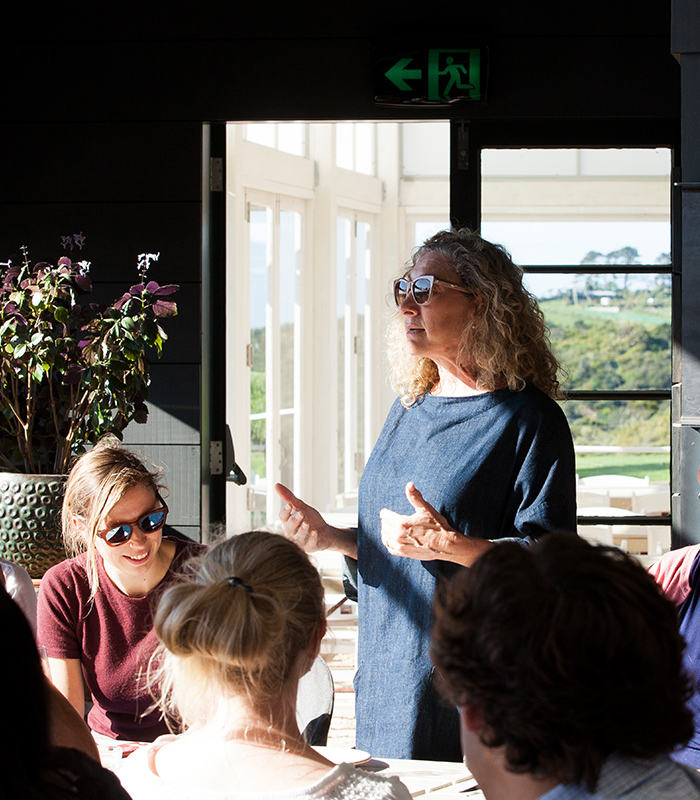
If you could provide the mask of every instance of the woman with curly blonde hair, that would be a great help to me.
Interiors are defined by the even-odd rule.
[[[522,284],[523,273],[502,246],[488,242],[469,229],[440,231],[415,251],[410,268],[398,283],[400,287],[420,260],[429,254],[441,255],[453,268],[461,283],[478,301],[475,319],[462,330],[457,362],[473,379],[478,388],[488,392],[505,386],[514,391],[520,391],[530,384],[554,399],[560,396],[558,376],[559,364],[550,349],[544,316],[535,299]],[[407,350],[404,319],[398,308],[390,329],[389,355],[393,384],[406,408],[440,383],[439,365],[430,358],[417,357]]]
[[[534,298],[522,286],[522,273],[503,248],[466,229],[440,231],[417,249],[408,271],[394,282],[395,313],[390,336],[394,386],[399,394],[365,468],[359,488],[357,530],[330,527],[317,512],[281,486],[277,489],[285,504],[279,515],[285,532],[308,550],[332,548],[345,555],[351,577],[356,564],[359,609],[358,672],[356,678],[357,746],[379,757],[461,760],[457,712],[441,703],[433,686],[429,650],[433,593],[438,580],[470,565],[497,540],[512,539],[526,543],[551,530],[576,530],[574,451],[568,424],[555,399],[559,396],[558,364],[549,347],[543,316]]]

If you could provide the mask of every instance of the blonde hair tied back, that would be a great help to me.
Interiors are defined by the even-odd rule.
[[[220,542],[194,563],[195,578],[169,587],[160,601],[155,621],[155,630],[163,646],[160,676],[161,706],[170,716],[181,717],[187,726],[205,721],[212,716],[222,699],[245,694],[253,705],[264,707],[276,696],[289,677],[298,657],[309,645],[325,616],[324,595],[319,573],[302,550],[295,544],[279,535],[265,531],[250,531]]]

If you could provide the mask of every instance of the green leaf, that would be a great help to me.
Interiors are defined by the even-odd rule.
[[[63,306],[57,306],[54,310],[54,317],[57,322],[64,324],[68,324],[70,320],[70,315],[68,309]]]

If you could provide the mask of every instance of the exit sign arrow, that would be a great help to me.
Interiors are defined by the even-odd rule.
[[[422,69],[408,69],[407,67],[414,60],[411,58],[402,58],[393,65],[385,72],[385,76],[399,89],[403,91],[410,91],[412,87],[406,82],[409,80],[420,80],[422,77]]]

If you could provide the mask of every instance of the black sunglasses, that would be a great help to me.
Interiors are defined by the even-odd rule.
[[[139,520],[132,523],[122,523],[115,527],[105,531],[99,531],[96,535],[103,539],[109,546],[116,547],[130,540],[133,534],[133,528],[137,527],[145,534],[149,534],[162,529],[165,524],[169,508],[159,496],[158,498],[163,504],[163,508],[150,512]]]
[[[430,301],[434,284],[438,283],[457,290],[469,295],[474,293],[467,288],[443,280],[431,275],[425,275],[412,280],[405,278],[397,279],[394,283],[394,298],[397,306],[404,302],[410,291],[416,304],[421,305],[425,305]]]

